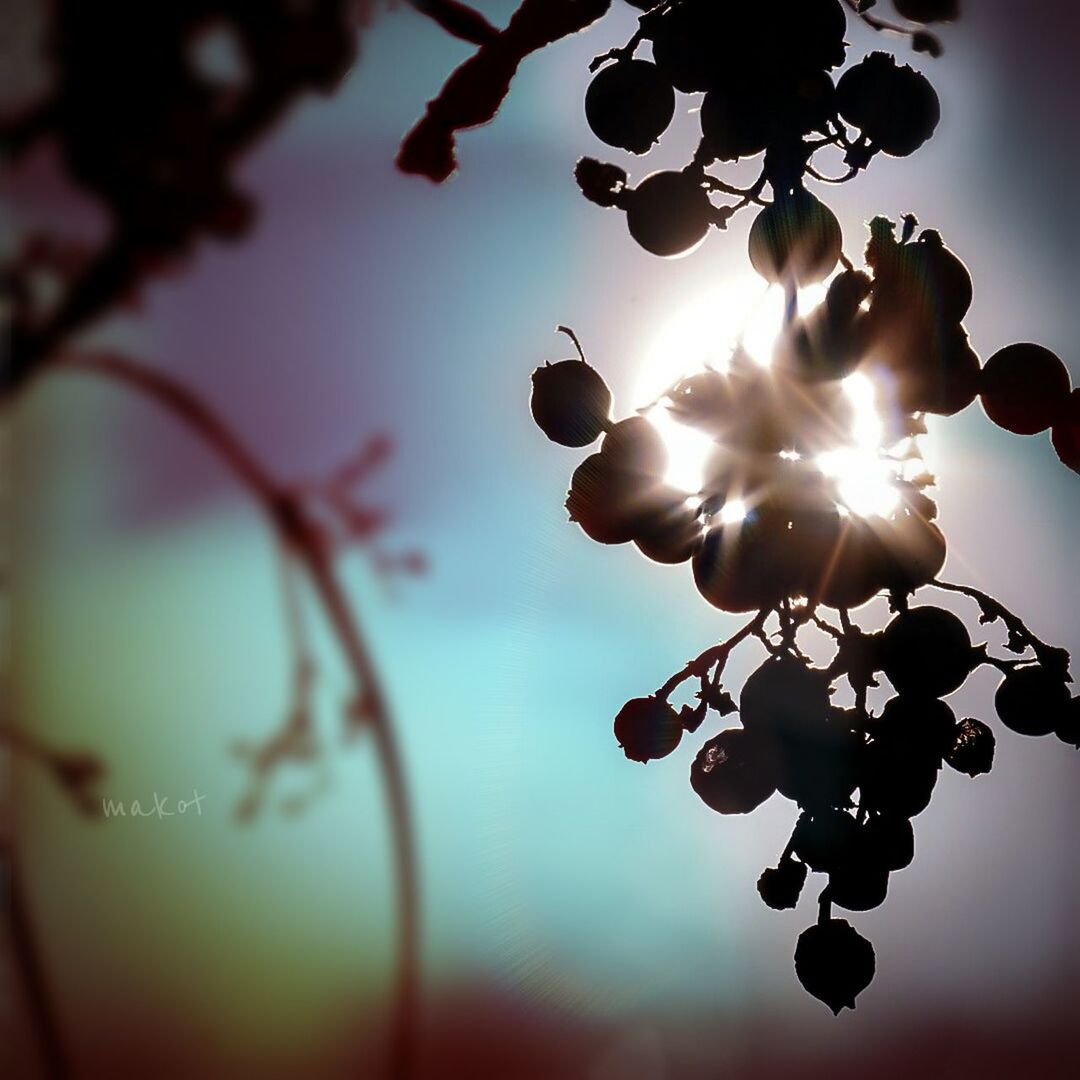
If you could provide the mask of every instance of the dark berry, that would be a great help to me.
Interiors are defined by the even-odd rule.
[[[866,857],[888,871],[900,870],[910,865],[914,856],[914,831],[909,819],[898,815],[879,814],[871,816],[862,829],[860,845]]]
[[[951,767],[972,777],[987,773],[991,770],[995,752],[995,738],[991,728],[977,720],[969,718],[962,720],[957,724],[953,734],[952,742],[945,756],[945,760]]]
[[[807,876],[807,866],[793,859],[784,859],[778,867],[765,869],[756,884],[759,894],[767,906],[775,910],[794,909],[796,906]]]
[[[696,756],[690,771],[691,787],[711,809],[723,814],[742,814],[751,812],[772,795],[776,789],[773,763],[765,744],[750,732],[732,728],[707,741]]]
[[[702,545],[704,533],[697,511],[690,508],[684,500],[681,505],[664,509],[642,525],[635,542],[642,553],[655,562],[672,565],[686,562],[694,556]]]
[[[801,189],[790,195],[779,195],[773,203],[760,212],[751,227],[749,238],[749,256],[754,269],[769,282],[778,283],[792,282],[800,286],[822,281],[834,270],[841,252],[842,240],[840,227],[834,213],[811,193]]]
[[[859,838],[859,826],[850,814],[834,809],[825,809],[812,813],[801,813],[792,836],[792,849],[795,855],[816,872],[826,872],[849,860]]]
[[[601,434],[606,426],[611,406],[611,393],[597,370],[581,360],[565,360],[554,364],[547,364],[535,370],[532,376],[531,410],[534,420],[548,438],[564,446],[581,447],[594,442]]]
[[[794,958],[796,973],[805,990],[823,1002],[837,1015],[844,1008],[854,1008],[857,996],[872,982],[875,970],[875,957],[872,945],[858,933],[846,920],[830,919],[807,928],[799,937]]]
[[[937,781],[939,766],[924,755],[887,741],[873,742],[863,750],[859,768],[859,784],[862,808],[880,813],[908,818],[918,816],[929,804]]]
[[[685,172],[664,171],[651,174],[625,196],[625,206],[629,231],[638,244],[654,255],[672,257],[688,253],[706,237],[713,215],[713,207],[704,188],[698,180]]]
[[[875,52],[844,73],[837,86],[837,103],[842,118],[860,129],[875,147],[892,156],[906,156],[918,149],[933,133],[940,118],[940,105],[936,92],[925,77],[908,66],[898,67],[890,54]]]
[[[594,134],[605,143],[638,154],[646,153],[666,130],[674,114],[676,93],[654,63],[641,60],[622,60],[601,69],[591,81],[585,97],[585,112],[588,123]]]
[[[1020,343],[1005,347],[993,355],[982,370],[980,391],[983,408],[994,423],[1016,434],[1027,435],[1035,434],[1051,426],[1064,411],[1070,388],[1069,373],[1062,361],[1051,351],[1033,343]]]
[[[604,544],[617,544],[629,542],[658,514],[685,501],[685,495],[676,492],[644,473],[621,467],[602,452],[588,457],[574,472],[566,506],[571,521],[576,522],[591,539]]]
[[[886,900],[890,872],[868,857],[860,857],[842,864],[829,873],[829,897],[836,905],[850,911],[868,911],[879,906]]]
[[[601,444],[601,453],[613,466],[646,474],[657,479],[661,477],[667,466],[668,454],[662,437],[654,424],[643,416],[633,416],[618,422],[610,427]]]
[[[1070,704],[1070,694],[1065,680],[1040,666],[1030,666],[1011,671],[1000,683],[995,696],[995,706],[999,717],[1006,726],[1019,734],[1037,736],[1049,734],[1066,720]]]
[[[826,724],[830,703],[828,678],[824,671],[813,668],[792,656],[785,655],[765,662],[747,678],[740,695],[740,717],[747,730],[780,731],[797,734],[822,728]]]
[[[953,692],[964,682],[974,665],[974,656],[969,635],[962,621],[948,610],[923,605],[896,615],[882,635],[880,657],[883,671],[898,693],[916,698],[938,698]]]
[[[654,697],[629,700],[621,709],[614,722],[615,737],[628,759],[642,763],[665,757],[674,751],[681,740],[683,728],[678,716],[669,703]]]

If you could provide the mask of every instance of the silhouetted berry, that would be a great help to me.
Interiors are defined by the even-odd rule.
[[[801,189],[791,194],[779,194],[774,202],[760,212],[751,227],[749,238],[749,256],[754,269],[768,281],[776,283],[791,282],[803,286],[824,280],[834,269],[839,259],[842,243],[841,231],[835,215],[811,193]]]
[[[713,208],[706,192],[699,180],[685,172],[663,171],[650,174],[634,189],[626,193],[624,202],[629,231],[638,244],[654,255],[672,257],[688,253],[704,239],[711,223]]]
[[[863,748],[859,769],[860,805],[865,809],[888,815],[909,818],[919,815],[929,805],[938,776],[939,765],[925,755],[889,741],[877,741]]]
[[[757,881],[757,893],[776,913],[798,905],[800,894],[807,878],[807,868],[793,859],[784,859],[781,864],[762,871]]]
[[[1031,435],[1049,428],[1064,410],[1070,390],[1070,380],[1068,370],[1059,358],[1049,350],[1033,343],[1021,343],[1007,346],[993,355],[982,370],[980,392],[983,407],[990,419],[1000,426],[1016,434]]]
[[[577,522],[589,537],[603,544],[621,544],[635,539],[641,529],[659,513],[684,501],[685,496],[668,488],[646,474],[622,467],[603,452],[588,457],[574,472],[566,506],[571,521]]]
[[[974,665],[974,656],[969,635],[962,621],[948,610],[923,605],[897,615],[883,632],[880,655],[883,671],[899,694],[928,698],[942,697],[954,691],[964,682]]]
[[[962,720],[956,725],[951,745],[945,755],[945,760],[951,767],[972,777],[987,773],[991,770],[995,752],[995,738],[991,729],[977,720],[968,718]]]
[[[947,547],[944,535],[935,524],[922,518],[905,507],[898,511],[880,537],[884,550],[884,588],[905,594],[910,593],[934,580],[944,565],[947,554]]]
[[[878,907],[886,899],[890,872],[865,855],[842,864],[829,873],[829,897],[836,905],[850,911],[866,911]]]
[[[861,130],[874,146],[893,156],[906,156],[918,149],[933,133],[940,118],[940,104],[936,93],[927,79],[909,66],[898,67],[893,56],[876,51],[844,73],[837,86],[837,102],[841,117]]]
[[[710,370],[689,376],[678,383],[669,394],[671,414],[681,423],[704,431],[718,437],[730,427],[737,404],[737,392],[732,380],[717,371]]]
[[[659,478],[667,467],[668,453],[662,437],[654,424],[642,416],[633,416],[616,423],[609,428],[601,444],[601,454],[615,467],[646,474],[654,478]]]
[[[1052,428],[1051,437],[1052,444],[1060,460],[1075,472],[1080,473],[1080,388],[1073,390],[1069,396]]]
[[[643,763],[665,757],[674,751],[681,740],[683,728],[675,711],[668,702],[652,697],[634,699],[626,703],[618,714],[614,722],[615,737],[629,760]]]
[[[958,0],[894,0],[894,5],[899,14],[912,21],[923,23],[944,22],[953,21],[958,17],[960,5]]]
[[[859,826],[850,814],[834,809],[824,809],[811,813],[801,813],[792,836],[792,849],[795,855],[816,872],[827,872],[850,859],[859,839]]]
[[[995,706],[999,717],[1006,726],[1019,734],[1037,736],[1049,734],[1066,720],[1070,704],[1070,695],[1067,685],[1063,679],[1041,666],[1031,666],[1017,669],[1007,674],[998,687],[995,697]]]
[[[765,150],[773,130],[772,117],[753,100],[756,87],[737,86],[711,89],[703,99],[699,115],[702,133],[709,151],[720,161],[731,161],[756,155]]]
[[[711,809],[723,814],[737,814],[750,813],[776,791],[774,769],[766,744],[749,732],[738,729],[725,730],[704,744],[696,756],[690,771],[691,787]]]
[[[915,844],[913,828],[909,819],[898,815],[877,814],[871,816],[863,826],[860,844],[866,858],[888,871],[896,871],[907,867],[913,861]]]
[[[747,678],[740,695],[740,718],[746,729],[767,732],[785,731],[797,734],[826,725],[830,702],[828,677],[824,671],[817,669],[790,655],[767,660]]]
[[[900,747],[904,754],[918,755],[933,763],[937,767],[952,745],[956,723],[954,714],[947,704],[932,696],[913,696],[901,695],[888,700],[879,718],[868,728],[875,738],[893,747]]]
[[[655,65],[645,60],[622,60],[601,69],[592,80],[585,97],[586,118],[594,134],[605,143],[638,154],[647,153],[668,126],[674,114],[675,104],[674,90]]]
[[[601,375],[592,366],[580,359],[545,364],[532,374],[532,391],[530,406],[534,420],[549,439],[567,447],[583,447],[593,442],[601,435],[607,423],[612,401],[611,394]]]
[[[846,920],[830,919],[807,928],[799,937],[794,956],[796,974],[805,990],[828,1006],[836,1016],[844,1008],[854,1008],[857,996],[872,982],[875,970],[875,957],[872,945],[858,933]]]
[[[635,542],[642,553],[655,562],[672,565],[686,562],[695,555],[703,543],[704,531],[696,510],[690,508],[684,500],[680,505],[662,511],[653,518],[643,523]]]
[[[796,906],[807,876],[807,866],[792,859],[783,859],[778,867],[764,870],[757,883],[758,892],[766,905],[775,910],[794,909]]]

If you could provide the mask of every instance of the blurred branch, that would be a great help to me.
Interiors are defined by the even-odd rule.
[[[398,957],[391,1023],[388,1073],[394,1079],[411,1076],[419,979],[419,904],[415,841],[402,759],[392,718],[363,634],[334,567],[332,547],[324,542],[323,532],[305,514],[303,502],[274,479],[210,406],[180,382],[115,353],[101,353],[63,355],[49,365],[53,370],[100,375],[122,385],[157,403],[191,430],[226,463],[261,508],[277,538],[305,570],[351,672],[357,700],[364,701],[363,715],[371,730],[382,773],[393,842],[398,903]]]

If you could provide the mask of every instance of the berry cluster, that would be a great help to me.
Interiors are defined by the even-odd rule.
[[[819,148],[839,146],[852,177],[878,153],[907,156],[931,136],[939,118],[938,98],[924,77],[881,53],[872,54],[834,83],[828,71],[844,62],[844,10],[836,0],[728,6],[675,0],[648,9],[632,42],[593,62],[598,71],[586,95],[586,115],[596,136],[631,153],[646,153],[672,120],[676,91],[701,94],[702,143],[686,170],[654,173],[632,188],[623,169],[586,158],[577,165],[578,184],[592,201],[622,209],[637,243],[659,256],[687,252],[744,205],[763,205],[749,232],[749,260],[761,277],[787,292],[786,319],[767,364],[737,345],[726,364],[685,376],[636,416],[612,420],[612,394],[571,333],[579,357],[540,367],[533,375],[532,417],[552,441],[577,448],[600,444],[575,470],[566,504],[570,519],[601,544],[633,543],[652,561],[690,564],[699,593],[720,611],[756,613],[735,636],[706,650],[650,696],[629,701],[615,717],[615,736],[629,760],[665,758],[712,713],[739,718],[703,743],[690,766],[691,788],[711,809],[723,814],[749,813],[778,791],[801,808],[790,842],[757,884],[764,902],[777,909],[795,907],[809,871],[827,874],[817,922],[798,939],[794,968],[804,987],[835,1011],[850,1007],[875,974],[874,948],[832,910],[865,911],[883,903],[891,874],[909,865],[915,851],[911,819],[927,808],[943,764],[973,777],[991,770],[996,738],[986,723],[956,716],[946,701],[979,665],[992,665],[1003,675],[994,703],[1002,725],[1023,735],[1051,735],[1080,748],[1080,698],[1070,695],[1069,654],[1039,641],[1017,617],[979,590],[939,580],[947,552],[918,439],[929,415],[952,416],[979,398],[991,419],[1014,433],[1049,430],[1060,460],[1080,473],[1080,398],[1059,358],[1036,344],[1010,345],[982,366],[962,323],[973,301],[972,276],[935,229],[916,234],[916,218],[871,220],[863,270],[843,256],[840,228],[832,212],[803,186]],[[669,482],[669,451],[655,419],[659,411],[711,440],[700,488],[690,493]],[[910,602],[926,586],[962,594],[978,603],[982,622],[1003,621],[1012,658],[994,656],[950,610]],[[769,653],[735,699],[720,682],[729,654],[752,637]],[[705,171],[712,164],[765,153],[759,181],[740,192]],[[893,618],[881,631],[860,628],[850,611],[887,594]],[[896,3],[901,15],[924,23],[955,16],[956,3]],[[826,667],[813,667],[799,639],[804,632],[824,633],[836,650]],[[824,302],[800,314],[798,288],[828,280]],[[895,694],[877,713],[867,704],[882,675]],[[676,709],[671,694],[695,679],[696,699]],[[842,708],[832,698],[845,679],[854,705]],[[708,196],[719,190],[739,199],[720,208]],[[642,41],[652,42],[652,62],[633,56]],[[937,55],[918,31],[915,46]]]
[[[762,206],[751,232],[751,260],[766,279],[806,284],[826,279],[841,257],[841,233],[834,214],[803,185],[806,176],[824,180],[812,161],[826,147],[841,152],[848,171],[837,183],[859,174],[877,153],[906,157],[931,137],[941,115],[937,95],[924,76],[885,53],[873,53],[834,81],[831,72],[845,63],[845,12],[840,0],[775,0],[771,4],[719,5],[702,0],[672,0],[654,5],[640,17],[638,31],[626,45],[597,58],[585,101],[585,115],[594,134],[608,145],[639,155],[648,152],[669,126],[676,110],[676,91],[700,95],[701,138],[693,159],[682,171],[656,171],[631,188],[624,170],[585,158],[579,163],[577,179],[586,196],[599,204],[623,209],[631,235],[644,249],[661,256],[685,255],[704,239],[710,227],[725,228],[733,213],[753,203]],[[746,190],[734,187],[708,171],[713,166],[764,155],[758,180]],[[936,39],[922,31],[912,36],[916,47],[936,53]],[[710,198],[712,192],[735,196],[736,202],[718,206]],[[652,61],[634,55],[644,42],[651,43]],[[922,10],[920,22],[949,15]],[[768,185],[774,197],[769,204],[761,196]]]

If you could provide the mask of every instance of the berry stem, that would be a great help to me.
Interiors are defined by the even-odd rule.
[[[556,328],[557,332],[561,332],[569,337],[573,343],[577,351],[582,362],[587,363],[586,357],[576,333],[569,327],[559,324]]]
[[[656,693],[656,697],[665,701],[681,683],[694,676],[705,677],[715,664],[720,664],[715,676],[718,677],[730,653],[746,638],[759,632],[770,612],[764,609],[729,639],[704,651],[671,677]]]
[[[830,921],[832,912],[832,904],[830,887],[827,884],[819,896],[819,905],[818,924],[825,924]]]
[[[363,633],[333,564],[333,553],[286,487],[280,485],[214,411],[182,383],[119,355],[105,352],[60,356],[49,365],[62,370],[102,375],[153,400],[199,436],[229,466],[266,515],[270,527],[305,570],[352,675],[358,700],[363,701],[382,775],[387,813],[391,830],[398,905],[397,958],[387,1039],[387,1076],[402,1080],[413,1075],[419,989],[419,879],[411,810],[397,732]]]
[[[1068,669],[1070,657],[1067,651],[1047,644],[1036,637],[1020,618],[995,599],[973,587],[949,583],[936,579],[930,583],[935,588],[964,595],[976,601],[981,610],[981,621],[985,623],[1001,620],[1009,632],[1010,648],[1017,646],[1016,651],[1020,652],[1025,647],[1031,649],[1040,663],[1052,671],[1061,671],[1070,682]],[[996,662],[988,658],[991,663]]]

